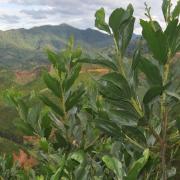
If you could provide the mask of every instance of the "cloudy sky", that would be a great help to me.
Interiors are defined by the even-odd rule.
[[[66,23],[71,25],[82,29],[89,28],[94,28],[94,15],[95,11],[101,7],[104,7],[108,16],[114,8],[121,7],[126,7],[130,3],[132,3],[135,9],[136,23],[135,28],[135,32],[138,33],[141,31],[138,24],[140,18],[144,18],[144,2],[146,1],[148,5],[152,7],[152,13],[154,18],[160,21],[163,25],[163,20],[161,10],[161,4],[162,0],[0,0],[0,29],[3,30],[18,28],[30,28],[35,26],[48,25],[46,24],[57,25],[62,23]],[[177,0],[173,0],[173,3],[177,2]]]

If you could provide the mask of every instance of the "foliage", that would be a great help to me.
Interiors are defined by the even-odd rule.
[[[141,20],[142,32],[143,37],[147,42],[151,55],[147,57],[142,53],[141,45],[138,46],[131,61],[131,65],[125,68],[124,56],[133,34],[134,24],[133,8],[131,4],[125,9],[119,8],[114,10],[110,16],[107,24],[103,7],[97,11],[95,15],[95,26],[109,35],[114,39],[115,56],[109,57],[102,56],[101,59],[92,59],[88,57],[84,58],[81,49],[74,46],[74,39],[70,38],[67,47],[59,53],[47,50],[48,57],[54,69],[53,73],[44,73],[44,81],[47,87],[38,93],[25,98],[8,96],[15,106],[19,114],[19,120],[17,125],[26,136],[24,136],[26,153],[39,162],[31,169],[23,169],[23,167],[18,167],[12,162],[10,167],[5,168],[8,157],[0,164],[0,171],[2,178],[6,179],[10,177],[18,180],[17,176],[20,172],[23,178],[48,179],[54,180],[59,179],[71,179],[75,180],[92,179],[96,180],[123,179],[129,180],[142,179],[161,179],[165,180],[172,177],[176,174],[176,168],[173,163],[179,152],[180,141],[179,122],[180,113],[173,110],[179,107],[179,96],[178,88],[174,88],[173,77],[171,73],[172,64],[175,56],[179,49],[180,26],[178,16],[178,4],[172,12],[171,9],[171,1],[164,0],[162,10],[164,14],[166,27],[164,31],[157,22],[152,20],[150,9],[146,4],[147,15],[150,20]],[[105,74],[101,75],[96,82],[96,88],[89,91],[81,84],[75,85],[81,71],[82,63],[98,64],[106,67],[109,71]],[[142,85],[145,90],[145,93],[138,93]]]

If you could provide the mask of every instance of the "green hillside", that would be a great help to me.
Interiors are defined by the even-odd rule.
[[[73,27],[66,24],[62,24],[58,26],[54,26],[46,25],[48,26],[35,27],[29,30],[25,29],[21,29],[4,31],[0,31],[0,67],[17,68],[30,68],[38,64],[43,64],[48,62],[44,52],[44,49],[48,47],[49,48],[57,50],[64,48],[67,43],[69,37],[73,35],[75,38],[75,44],[81,46],[85,52],[93,54],[96,53],[97,49],[101,48],[103,49],[108,47],[112,45],[112,39],[108,35],[104,34],[99,31],[91,29],[81,30]],[[132,39],[136,39],[138,36],[134,35]],[[135,43],[132,43],[133,48]],[[132,47],[129,48],[132,49]]]
[[[110,39],[107,35],[103,34],[98,31],[90,29],[84,30],[80,30],[65,24],[62,24],[58,26],[48,26],[36,27],[28,30],[24,29],[11,30],[7,31],[0,31],[0,66],[7,67],[17,67],[21,68],[25,66],[28,66],[41,63],[46,63],[47,59],[44,53],[44,49],[48,47],[54,49],[58,50],[64,47],[67,43],[68,38],[72,35],[76,38],[76,45],[81,45],[85,50],[91,49],[91,50],[104,47],[111,43]]]

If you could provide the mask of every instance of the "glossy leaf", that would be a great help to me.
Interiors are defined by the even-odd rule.
[[[116,176],[118,180],[123,180],[123,173],[122,164],[117,158],[106,155],[102,157],[102,159],[103,161],[110,170],[113,171]]]
[[[139,63],[138,67],[139,67],[142,72],[146,75],[148,82],[152,85],[162,85],[162,77],[160,73],[160,71],[156,65],[152,63],[148,59],[141,57]]]
[[[143,157],[139,159],[135,162],[133,163],[132,167],[129,171],[127,175],[127,177],[125,177],[125,180],[129,180],[138,179],[138,176],[140,172],[146,164],[149,158],[149,149],[145,149],[143,153]]]
[[[114,90],[116,89],[117,91],[117,96],[118,94],[118,90],[119,92],[119,96],[129,99],[132,97],[131,89],[126,79],[120,74],[116,72],[111,72],[113,73],[109,73],[103,76],[102,75],[101,81],[104,81],[109,83],[112,84],[115,89]]]
[[[117,46],[119,47],[120,30],[120,29],[122,25],[128,18],[124,18],[124,13],[125,13],[124,9],[120,8],[118,8],[114,10],[109,18],[109,25],[112,29],[114,37],[116,41]]]
[[[81,164],[83,163],[85,159],[85,155],[84,151],[77,151],[73,153],[72,154],[70,157],[72,159],[76,161]]]
[[[162,31],[161,29],[157,30],[154,30],[152,26],[151,27],[151,23],[143,20],[141,20],[140,23],[143,29],[142,33],[144,38],[146,39],[149,49],[151,50],[155,59],[159,61],[160,64],[165,64],[167,62],[168,56],[168,45],[166,37]]]
[[[165,31],[165,34],[167,38],[171,54],[170,54],[172,58],[176,53],[177,51],[178,53],[180,46],[180,25],[178,19],[176,19],[172,20],[171,22],[169,22],[167,27]]]

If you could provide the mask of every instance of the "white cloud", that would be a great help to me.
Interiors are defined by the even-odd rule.
[[[139,18],[145,18],[144,13],[145,6],[144,5],[144,0],[84,0],[0,0],[0,29],[21,28],[19,27],[28,28],[35,26],[49,24],[60,24],[64,22],[80,28],[85,28],[94,27],[94,14],[97,9],[104,6],[108,16],[112,10],[118,7],[126,7],[129,3],[133,4],[135,10],[134,14],[136,17],[135,33],[136,32],[140,33],[141,29],[139,25]],[[146,0],[147,4],[152,7],[152,13],[157,21],[158,19],[163,25],[163,17],[161,11],[161,6],[162,0]],[[173,0],[174,4],[177,0]],[[12,22],[14,18],[14,23]]]

